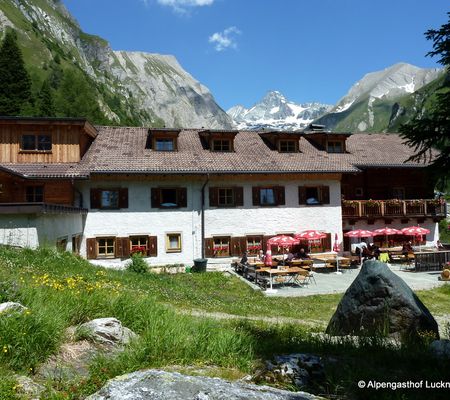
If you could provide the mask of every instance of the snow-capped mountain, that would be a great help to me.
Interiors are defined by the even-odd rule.
[[[398,108],[402,98],[413,93],[442,76],[443,70],[438,68],[428,69],[423,69],[410,64],[399,63],[380,71],[369,73],[351,87],[348,93],[325,115],[316,120],[315,123],[326,125],[327,129],[345,131],[380,131],[388,129],[388,123],[390,122],[393,110]]]
[[[324,114],[332,108],[333,106],[319,103],[310,103],[298,104],[288,101],[279,91],[269,91],[262,99],[262,100],[249,109],[241,105],[232,106],[226,113],[232,118],[238,129],[248,129],[252,130],[261,129],[292,130],[298,130],[304,128],[315,119]]]

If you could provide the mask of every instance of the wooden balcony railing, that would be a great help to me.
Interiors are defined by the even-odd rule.
[[[353,200],[343,201],[342,206],[342,214],[344,218],[366,218],[389,217],[440,217],[445,218],[446,214],[446,203],[438,201],[434,199],[428,200]]]
[[[36,202],[38,203],[25,202],[23,203],[0,203],[0,214],[63,214],[72,213],[85,214],[89,211],[84,208],[75,207],[64,205],[44,203]]]

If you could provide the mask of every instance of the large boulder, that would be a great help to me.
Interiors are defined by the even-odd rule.
[[[311,400],[319,398],[306,392],[291,392],[266,386],[261,386],[240,382],[230,382],[222,379],[197,376],[189,376],[174,372],[168,372],[157,370],[148,370],[140,371],[117,377],[111,380],[98,392],[88,397],[87,400],[117,400],[130,399],[153,400],[165,399],[176,400],[184,400],[188,399],[197,400],[293,400]]]
[[[0,314],[9,314],[13,312],[22,312],[28,309],[21,304],[16,302],[5,302],[0,304]]]
[[[115,318],[98,318],[90,321],[79,326],[78,331],[83,336],[95,342],[108,345],[123,345],[127,344],[137,336],[134,332],[127,328],[122,326],[121,322]]]
[[[360,272],[352,284],[345,293],[327,327],[326,333],[334,335],[389,335],[399,339],[416,337],[419,333],[426,332],[439,338],[438,326],[435,320],[428,310],[411,289],[402,279],[391,271],[385,263],[370,260],[365,262]]]

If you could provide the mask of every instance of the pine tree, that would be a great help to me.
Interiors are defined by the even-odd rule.
[[[17,44],[17,37],[15,31],[9,29],[5,35],[3,42],[0,49],[0,115],[19,115],[29,108],[29,104],[31,100],[31,81],[28,73],[25,67],[21,52]]]
[[[409,123],[400,127],[401,136],[405,139],[407,144],[414,147],[416,154],[410,158],[410,160],[431,162],[430,168],[438,180],[439,188],[444,188],[450,177],[450,11],[448,14],[449,22],[441,26],[439,30],[430,29],[425,34],[426,38],[433,41],[433,50],[426,55],[433,57],[440,56],[438,62],[445,67],[445,78],[443,86],[436,96],[436,102],[432,110],[426,115],[417,117]],[[433,149],[439,152],[438,156],[432,154]]]
[[[37,108],[37,116],[46,117],[55,117],[55,110],[51,88],[48,80],[45,80],[38,95]]]
[[[91,86],[89,84],[86,77],[82,73],[75,70],[66,70],[61,81],[58,91],[56,100],[57,108],[57,112],[59,116],[68,117],[75,117],[86,118],[92,122],[97,123],[107,123],[108,121],[102,113],[95,94],[95,89]]]

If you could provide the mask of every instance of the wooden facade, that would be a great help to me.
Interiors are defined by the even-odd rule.
[[[34,120],[25,121],[9,120],[0,120],[0,163],[72,163],[79,162],[89,147],[96,135],[94,128],[83,121],[75,122],[54,122]],[[23,135],[50,136],[51,140],[51,149],[47,150],[29,150],[23,149]]]
[[[365,168],[362,173],[352,174],[343,174],[342,179],[342,194],[345,200],[363,200],[371,199],[375,200],[400,199],[430,199],[434,197],[433,188],[434,185],[430,183],[430,178],[423,168],[372,168]]]
[[[0,171],[0,203],[22,203],[27,202],[27,187],[32,187],[43,186],[43,198],[42,202],[46,203],[72,206],[74,201],[74,192],[72,183],[70,179],[64,179],[42,180],[36,179],[30,180],[22,178]]]

